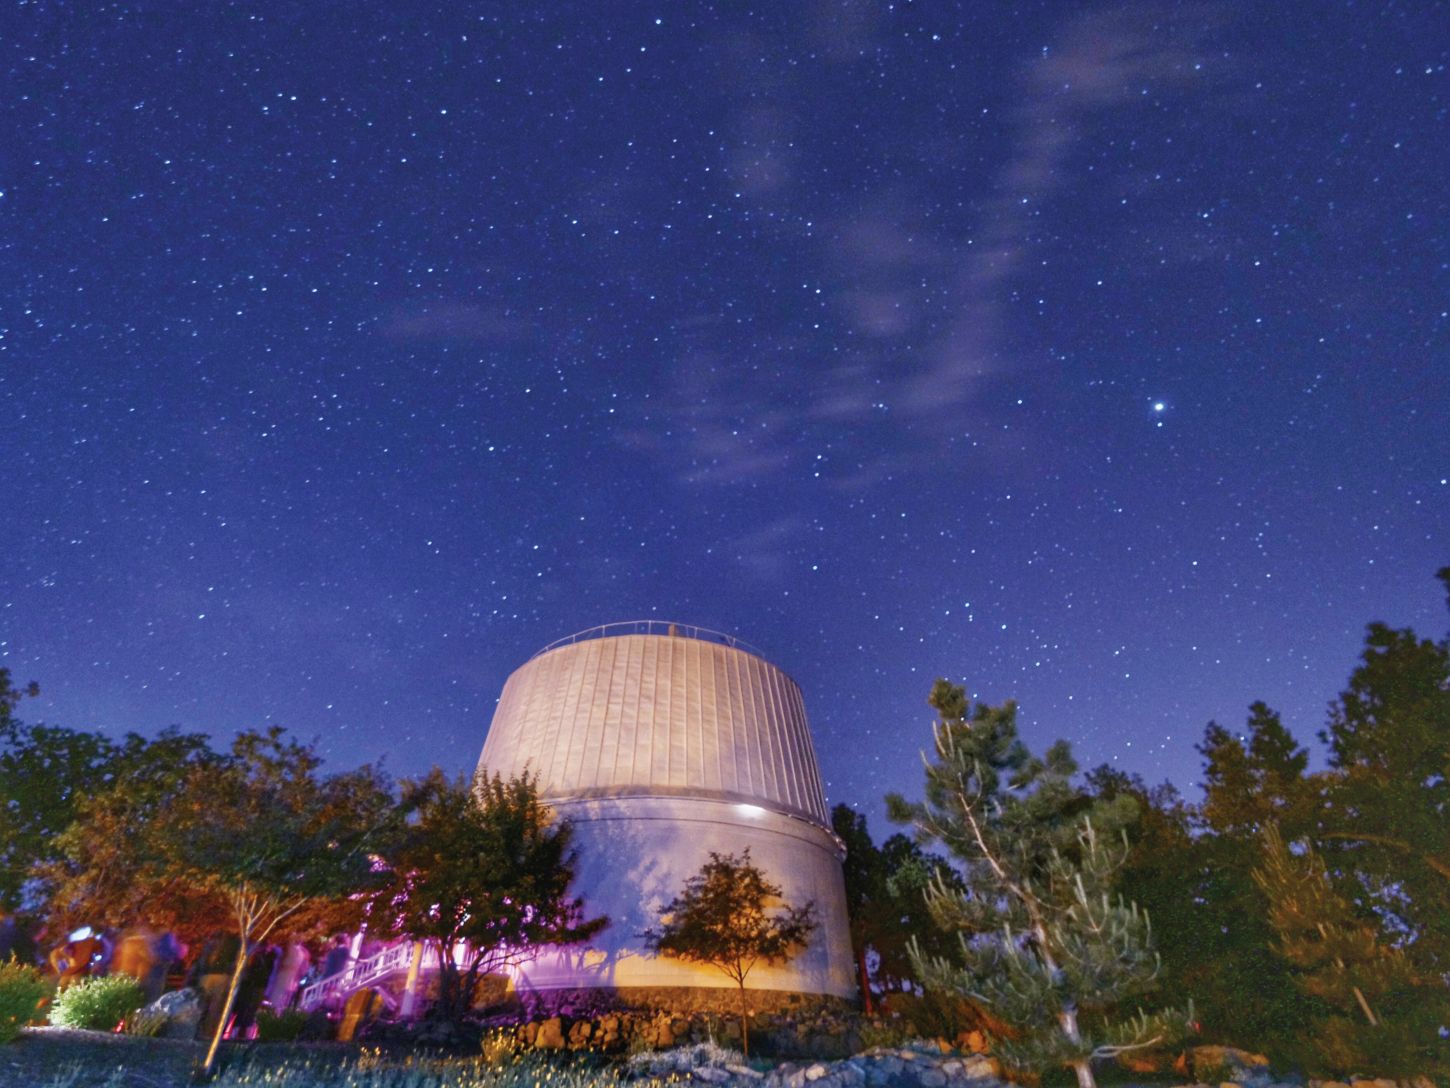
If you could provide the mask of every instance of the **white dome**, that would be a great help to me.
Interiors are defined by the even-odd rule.
[[[617,629],[633,631],[641,625],[611,625],[545,650],[517,670],[506,682],[480,760],[480,767],[509,776],[525,770],[538,775],[541,796],[549,800],[625,794],[712,796],[802,816],[828,827],[823,793],[799,687],[781,670],[737,645],[674,634],[607,634]],[[660,631],[699,630],[660,624]]]
[[[729,988],[733,983],[717,970],[651,954],[639,934],[657,923],[660,910],[713,853],[750,854],[790,904],[815,903],[820,924],[805,949],[785,963],[763,963],[750,973],[748,988],[852,997],[856,990],[841,867],[842,846],[827,824],[823,793],[800,690],[783,672],[726,635],[644,620],[593,629],[546,648],[511,675],[503,690],[478,766],[508,778],[526,770],[538,776],[540,796],[572,823],[577,864],[574,891],[584,897],[588,913],[608,916],[611,924],[585,948],[545,953],[519,968],[521,985],[541,990],[583,988]]]

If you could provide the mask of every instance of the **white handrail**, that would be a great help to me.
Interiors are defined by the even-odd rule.
[[[758,657],[764,658],[764,654],[751,644],[730,634],[703,627],[660,620],[646,619],[609,623],[586,629],[552,642],[532,655],[530,660],[557,648],[578,642],[627,635],[658,635],[682,637],[721,644],[744,651]]]
[[[298,1003],[300,1009],[310,1012],[330,998],[363,989],[385,978],[408,970],[412,961],[413,943],[405,942],[388,947],[371,957],[351,963],[341,971],[312,983],[302,991]],[[421,970],[436,969],[438,965],[438,953],[432,946],[425,946],[420,966]]]

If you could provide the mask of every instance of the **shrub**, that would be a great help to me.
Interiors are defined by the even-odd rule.
[[[258,1010],[255,1020],[258,1042],[290,1042],[298,1039],[309,1021],[309,1014],[299,1009],[291,1009],[278,1012],[265,1008]]]
[[[11,959],[0,964],[0,1044],[9,1043],[18,1037],[21,1029],[34,1020],[45,997],[48,987],[40,972],[34,968]]]
[[[50,1023],[57,1026],[99,1031],[111,1031],[144,1004],[144,994],[139,983],[130,976],[120,974],[81,980],[58,992],[53,1002],[49,1016]]]
[[[942,1039],[951,1042],[959,1041],[965,1034],[975,1031],[990,1030],[991,1026],[974,1003],[959,995],[928,991],[920,995],[903,992],[892,993],[887,1002],[890,1015],[900,1017],[905,1023],[908,1034],[912,1037],[925,1040]]]

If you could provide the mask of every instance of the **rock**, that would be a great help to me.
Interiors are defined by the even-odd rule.
[[[737,1076],[753,1079],[764,1079],[764,1074],[747,1066],[733,1063],[727,1063],[724,1067],[726,1071]]]
[[[946,1081],[946,1076],[940,1068],[928,1068],[919,1075],[919,1083],[926,1088],[944,1088]]]
[[[195,1037],[203,1012],[201,995],[194,989],[186,988],[164,994],[155,1001],[139,1010],[138,1017],[164,1017],[164,1025],[158,1035],[163,1038],[191,1040]]]
[[[540,1023],[532,1045],[539,1049],[564,1049],[566,1045],[561,1018],[553,1017]]]
[[[804,1071],[805,1079],[809,1081],[817,1081],[826,1076],[828,1072],[827,1067],[823,1064],[817,1062],[807,1067]]]
[[[1000,1078],[1002,1073],[1002,1067],[996,1059],[983,1054],[975,1054],[963,1060],[963,1072],[968,1079],[993,1079]]]
[[[578,1049],[587,1045],[592,1033],[592,1024],[587,1020],[578,1020],[568,1030],[568,1042],[571,1049]]]
[[[711,1066],[700,1066],[691,1070],[690,1074],[693,1078],[707,1083],[718,1084],[724,1083],[730,1080],[730,1074],[724,1069]]]
[[[1269,1063],[1268,1058],[1262,1055],[1226,1046],[1213,1045],[1196,1047],[1190,1052],[1189,1066],[1192,1073],[1201,1078],[1203,1074],[1220,1070],[1224,1070],[1234,1073],[1261,1068],[1267,1070]]]

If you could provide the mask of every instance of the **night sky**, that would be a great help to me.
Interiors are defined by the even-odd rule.
[[[472,766],[505,677],[544,643],[600,622],[655,617],[726,630],[750,641],[803,685],[829,795],[874,815],[887,789],[919,793],[931,680],[945,674],[991,702],[1016,697],[1030,744],[1067,736],[1085,766],[1106,761],[1193,790],[1204,723],[1242,724],[1249,701],[1266,699],[1306,741],[1351,670],[1371,618],[1442,635],[1448,621],[1435,571],[1450,554],[1450,8],[1436,3],[915,4],[841,1],[755,4],[7,4],[0,16],[0,463],[0,663],[44,692],[19,710],[24,720],[149,734],[170,724],[219,736],[275,721],[316,742],[336,769],[379,758],[397,775]]]

